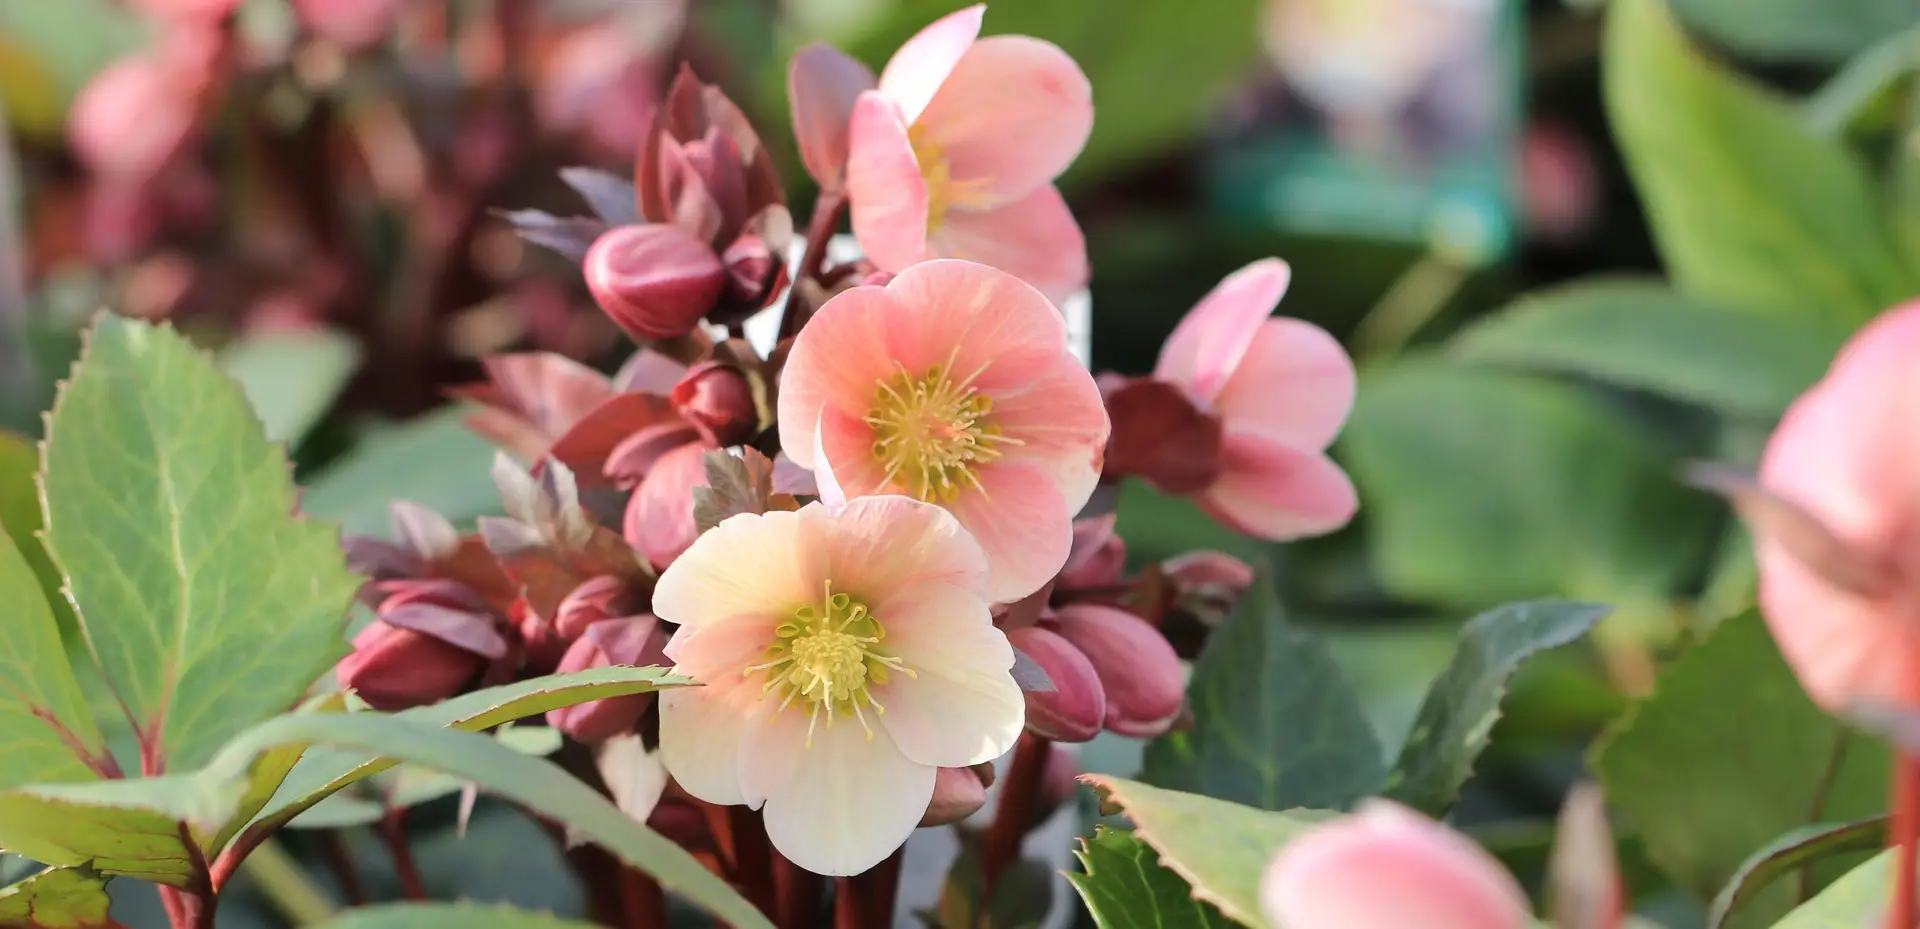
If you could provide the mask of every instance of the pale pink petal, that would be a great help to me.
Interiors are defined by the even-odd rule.
[[[1046,184],[1022,199],[987,211],[949,210],[928,241],[931,253],[940,257],[965,259],[1001,269],[1027,282],[1057,304],[1086,286],[1090,274],[1084,236],[1065,201],[1056,188]]]
[[[1352,361],[1335,337],[1308,322],[1284,317],[1267,319],[1260,325],[1240,362],[1213,401],[1229,432],[1251,432],[1297,448],[1322,450],[1330,444],[1350,414],[1355,398],[1356,377]]]
[[[966,490],[947,506],[985,550],[989,573],[986,598],[994,602],[1012,602],[1033,593],[1055,577],[1064,564],[1072,543],[1071,511],[1048,473],[1030,464],[1000,462],[977,471],[983,490]]]
[[[814,433],[824,409],[831,408],[857,418],[865,415],[874,403],[881,382],[893,376],[897,369],[890,355],[890,331],[905,311],[883,287],[857,287],[838,294],[821,307],[797,336],[780,375],[777,412],[782,450],[803,468],[816,468]]]
[[[809,602],[818,595],[818,583],[824,571],[811,555],[818,546],[811,536],[812,529],[797,511],[734,515],[702,535],[660,576],[654,592],[653,611],[659,618],[687,627],[700,627],[732,617],[785,614],[797,604]]]
[[[850,204],[852,229],[866,257],[884,271],[899,271],[926,257],[930,194],[907,134],[907,126],[892,102],[874,91],[863,92],[854,106],[849,139],[846,186]]]
[[[907,123],[913,122],[928,105],[979,34],[986,8],[984,4],[977,4],[954,12],[933,22],[901,46],[887,63],[879,79],[879,91],[898,105]]]
[[[1097,484],[1111,425],[1100,392],[1092,376],[1069,355],[1061,355],[1020,391],[991,395],[994,403],[988,422],[1024,444],[1002,446],[1006,461],[1031,464],[1046,471],[1052,477],[1070,512],[1079,512]]]
[[[626,513],[625,537],[644,553],[656,568],[665,568],[692,544],[698,532],[694,519],[693,488],[707,486],[704,458],[710,448],[697,444],[685,444],[657,458],[637,489]]]
[[[806,169],[824,190],[834,190],[842,183],[847,158],[849,129],[852,109],[859,94],[875,87],[876,79],[866,65],[825,43],[813,43],[796,52],[789,66],[789,101],[796,142]]]
[[[662,762],[685,791],[702,800],[726,806],[746,802],[739,785],[741,752],[758,688],[735,683],[673,689],[659,693],[660,749]]]
[[[932,582],[949,584],[979,596],[987,581],[988,562],[979,545],[948,510],[904,496],[882,495],[853,499],[831,519],[823,510],[807,514],[822,527],[817,536],[826,567],[824,576],[832,580],[835,590],[853,594],[872,605],[892,598],[897,591]]]
[[[770,784],[764,810],[765,826],[774,847],[798,866],[815,873],[840,877],[860,873],[881,862],[905,842],[932,801],[936,767],[914,763],[903,755],[883,726],[874,726],[870,732],[853,719],[839,718],[830,727],[823,718],[808,740],[805,714],[789,709],[777,725],[764,727],[750,745],[744,767],[759,772],[792,773],[777,784]]]
[[[731,683],[743,678],[742,669],[762,661],[762,655],[775,638],[775,627],[784,617],[775,613],[729,617],[696,627],[681,627],[666,644],[665,653],[674,663],[674,673],[689,676],[703,683]]]
[[[821,426],[817,434],[820,441],[816,453],[816,477],[821,486],[821,500],[837,506],[849,498],[881,493],[910,493],[902,483],[889,483],[886,470],[881,461],[872,451],[875,436],[871,427],[861,420],[830,408],[822,414]]]
[[[1920,681],[1920,632],[1904,617],[1890,615],[1888,605],[1842,591],[1809,570],[1776,542],[1763,536],[1755,540],[1759,575],[1758,602],[1772,635],[1812,700],[1832,712],[1843,712],[1862,702],[1912,708],[1920,699],[1914,681]]]
[[[1086,146],[1094,121],[1091,84],[1074,60],[1053,43],[1027,36],[1003,35],[981,39],[970,47],[917,121],[924,136],[948,161],[950,178],[962,185],[965,198],[982,197],[986,203],[1004,203],[1020,199],[1061,175]]]
[[[1240,363],[1263,322],[1272,314],[1290,283],[1290,266],[1276,258],[1258,260],[1226,277],[1185,315],[1163,346],[1154,374],[1155,378],[1179,384],[1203,404],[1211,403]]]
[[[993,760],[1011,749],[1024,724],[1024,695],[1009,673],[1015,657],[1004,633],[993,626],[988,606],[977,594],[942,584],[921,584],[875,606],[875,614],[885,626],[885,647],[915,675],[895,674],[874,693],[886,710],[879,718],[905,755],[914,762],[942,767],[961,767]]]
[[[1271,541],[1283,541],[1328,533],[1345,525],[1353,517],[1358,505],[1355,490],[1345,473],[1322,453],[1304,451],[1254,436],[1228,434],[1223,444],[1223,473],[1197,500],[1203,509],[1223,524],[1245,534]]]
[[[884,319],[890,355],[906,370],[919,376],[935,365],[949,365],[951,374],[990,395],[1027,386],[1038,371],[1049,370],[1060,358],[1067,358],[1065,323],[1059,311],[1039,292],[1010,273],[972,262],[948,259],[923,262],[899,274],[886,288],[901,310]]]

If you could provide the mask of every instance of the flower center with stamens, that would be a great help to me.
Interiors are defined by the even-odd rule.
[[[957,180],[951,177],[951,164],[943,146],[928,138],[923,126],[917,123],[909,127],[908,138],[928,192],[927,234],[931,236],[941,228],[948,213],[953,208],[978,209],[989,205],[985,195],[986,178]]]
[[[874,431],[873,455],[885,469],[888,483],[904,488],[918,499],[929,502],[952,502],[964,487],[981,488],[976,468],[1001,456],[1001,444],[1020,444],[989,421],[993,401],[970,386],[972,378],[954,380],[948,365],[937,365],[916,378],[903,370],[880,385],[865,421]]]
[[[836,716],[855,716],[871,739],[872,732],[864,711],[885,712],[870,688],[886,684],[893,672],[914,676],[901,659],[887,654],[882,644],[885,629],[865,604],[845,593],[834,593],[828,582],[821,603],[796,607],[792,618],[778,625],[761,663],[748,667],[743,673],[767,672],[761,696],[780,696],[780,710],[799,703],[810,715],[807,745],[811,747],[814,728],[823,715],[829,728]]]

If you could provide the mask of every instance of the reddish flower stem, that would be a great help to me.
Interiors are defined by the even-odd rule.
[[[333,829],[319,830],[317,837],[324,860],[336,879],[343,897],[349,906],[360,906],[368,903],[364,887],[339,830]]]
[[[664,929],[667,925],[667,913],[664,892],[657,882],[647,875],[635,869],[623,865],[619,868],[618,879],[619,896],[625,919],[624,925],[633,929]]]
[[[734,881],[741,886],[747,898],[770,919],[777,919],[778,910],[773,867],[773,853],[761,814],[744,806],[726,806],[728,828],[732,836]]]
[[[823,877],[798,867],[776,851],[773,856],[775,890],[777,898],[775,923],[781,929],[812,929],[819,912],[824,885]]]
[[[836,191],[823,191],[816,200],[810,221],[802,257],[797,269],[782,318],[779,336],[783,339],[797,334],[816,308],[809,305],[801,284],[807,281],[822,282],[822,269],[828,245],[838,228],[840,217],[847,204],[845,193]]]
[[[405,828],[405,810],[395,809],[388,812],[377,824],[376,830],[392,856],[405,895],[411,900],[428,900],[429,896],[424,880],[413,855]]]
[[[904,846],[877,865],[862,874],[836,880],[834,929],[888,929],[892,924]]]
[[[1916,922],[1916,864],[1920,862],[1920,755],[1903,748],[1898,750],[1894,761],[1893,786],[1893,809],[1890,839],[1898,849],[1894,878],[1893,900],[1887,923],[1888,929],[1914,929]]]
[[[997,879],[1007,866],[1019,858],[1022,840],[1035,824],[1033,820],[1039,804],[1050,747],[1050,741],[1029,731],[1023,733],[1015,748],[1011,765],[1002,787],[995,813],[984,839],[981,858],[983,898],[989,898]]]

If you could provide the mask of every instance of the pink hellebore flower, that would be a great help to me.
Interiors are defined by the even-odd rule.
[[[667,769],[687,792],[710,803],[761,807],[772,844],[799,866],[823,875],[852,875],[866,870],[897,850],[931,807],[939,768],[972,766],[996,758],[1014,745],[1023,725],[1023,695],[1010,674],[1015,655],[1004,634],[993,625],[984,592],[987,558],[954,516],[937,507],[896,495],[852,500],[837,510],[818,503],[797,510],[733,516],[704,534],[663,573],[654,594],[655,614],[680,626],[665,649],[677,668],[706,686],[661,693],[660,746]]]
[[[1764,491],[1733,496],[1754,528],[1759,575],[1758,602],[1776,641],[1812,699],[1834,713],[1865,703],[1920,710],[1920,562],[1915,558],[1920,537],[1920,331],[1920,300],[1888,311],[1854,336],[1840,353],[1824,378],[1790,407],[1766,446],[1758,474]]]
[[[1399,804],[1378,799],[1364,802],[1355,814],[1317,826],[1288,844],[1269,867],[1261,884],[1261,906],[1269,923],[1292,929],[1521,929],[1528,923],[1528,903],[1518,883],[1485,851],[1465,837]]]
[[[984,262],[1022,277],[1057,302],[1085,284],[1088,274],[1084,237],[1053,182],[1080,153],[1090,134],[1093,117],[1090,83],[1074,61],[1055,45],[1032,37],[1009,35],[977,39],[986,7],[977,4],[939,19],[902,46],[885,67],[874,90],[861,93],[852,110],[846,180],[854,232],[866,254],[881,270],[896,273],[931,257],[957,257]]]
[[[1072,515],[1086,502],[1098,480],[1109,425],[1094,381],[1067,350],[1062,316],[1040,293],[1009,274],[963,260],[936,260],[912,266],[884,286],[853,287],[827,302],[796,338],[782,374],[778,415],[783,449],[800,465],[818,471],[826,464],[848,498],[899,493],[944,506],[980,541],[992,570],[986,593],[996,603],[1015,600],[1037,591],[1060,571],[1072,544]]]
[[[1279,541],[1327,533],[1348,523],[1357,509],[1355,490],[1344,472],[1324,454],[1354,406],[1356,378],[1352,362],[1336,339],[1318,327],[1298,319],[1270,317],[1290,283],[1290,268],[1279,259],[1264,259],[1228,276],[1187,314],[1162,348],[1153,377],[1181,388],[1195,407],[1218,418],[1222,429],[1218,474],[1196,496],[1197,502],[1218,521],[1250,536]]]

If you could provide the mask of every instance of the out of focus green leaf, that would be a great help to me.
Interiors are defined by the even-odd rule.
[[[1709,637],[1685,653],[1662,676],[1654,693],[1635,706],[1597,743],[1590,760],[1614,809],[1637,831],[1651,860],[1702,901],[1712,899],[1740,870],[1750,855],[1790,831],[1810,824],[1863,819],[1885,811],[1888,752],[1884,744],[1841,725],[1806,698],[1757,613],[1750,611],[1722,622]],[[1766,926],[1792,904],[1790,888],[1777,885],[1755,893],[1728,924],[1745,927]],[[1849,859],[1837,858],[1813,870],[1815,887],[1835,874]]]
[[[401,424],[371,431],[353,451],[314,480],[303,498],[303,509],[313,515],[340,520],[345,535],[385,536],[388,531],[388,507],[393,500],[406,499],[433,509],[457,523],[499,511],[499,496],[490,473],[494,448],[461,423],[468,410],[452,407]]]
[[[1449,343],[1453,354],[1464,359],[1580,376],[1698,404],[1721,413],[1772,421],[1802,392],[1819,379],[1850,331],[1808,315],[1762,315],[1711,307],[1677,293],[1661,281],[1622,278],[1589,280],[1532,294],[1474,324]]]
[[[1837,140],[1817,135],[1790,104],[1707,59],[1689,41],[1660,0],[1617,0],[1609,4],[1603,61],[1605,100],[1615,134],[1648,212],[1656,242],[1680,291],[1715,305],[1795,315],[1813,314],[1853,326],[1914,292],[1916,280],[1896,256],[1880,212],[1879,197],[1862,163]],[[1728,2],[1728,9],[1745,8],[1745,2]]]
[[[1886,843],[1887,817],[1882,816],[1843,824],[1815,824],[1794,829],[1751,855],[1713,901],[1708,918],[1708,929],[1721,929],[1735,910],[1750,897],[1776,880],[1794,872],[1803,870],[1816,860],[1834,855],[1870,851],[1883,847]]]
[[[1382,581],[1401,596],[1478,608],[1498,602],[1556,596],[1612,601],[1666,596],[1694,572],[1718,523],[1714,502],[1675,481],[1675,465],[1639,428],[1577,385],[1423,358],[1411,358],[1362,373],[1357,405],[1341,446],[1366,502],[1365,519]]]
[[[1910,0],[1673,0],[1673,7],[1681,20],[1711,41],[1744,56],[1760,60],[1835,63],[1854,55],[1893,31],[1915,23],[1916,12]]]
[[[1794,909],[1774,925],[1772,929],[1857,929],[1879,925],[1884,920],[1891,890],[1891,875],[1895,854],[1891,849],[1859,865],[1839,878],[1812,899]]]
[[[1068,875],[1100,929],[1220,929],[1236,925],[1221,915],[1216,907],[1196,899],[1191,886],[1178,874],[1160,864],[1158,854],[1136,835],[1100,825],[1091,840],[1082,840],[1082,848],[1074,853],[1082,865],[1083,873]]]
[[[53,868],[38,873],[16,884],[0,889],[0,929],[104,929],[115,924],[108,917],[109,900],[103,878],[86,868]]]
[[[355,908],[320,925],[325,929],[590,929],[596,924],[558,917],[549,913],[539,913],[498,906],[486,906],[469,903],[402,903]]]
[[[238,381],[264,427],[269,440],[297,443],[325,414],[360,363],[360,353],[356,341],[340,332],[324,330],[298,333],[269,333],[246,336],[223,347],[216,358],[227,375]]]
[[[0,4],[0,97],[4,97],[9,114],[26,132],[42,138],[56,136],[69,101],[88,78],[117,57],[140,44],[145,31],[137,15],[109,0],[64,0],[58,3],[18,2]]]

